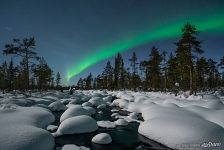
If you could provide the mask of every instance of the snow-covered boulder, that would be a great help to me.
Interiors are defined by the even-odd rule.
[[[130,113],[128,117],[128,118],[136,120],[138,119],[137,114],[138,113],[132,112],[134,113]]]
[[[69,118],[65,120],[60,124],[58,129],[56,133],[55,132],[55,136],[59,135],[68,134],[72,134],[89,133],[95,131],[98,129],[98,126],[96,122],[92,117],[84,115],[80,115],[82,116],[77,116]]]
[[[89,150],[89,148],[83,146],[79,146],[72,144],[67,144],[63,146],[61,150]]]
[[[111,136],[109,134],[105,133],[102,133],[98,134],[92,138],[92,142],[98,144],[108,144],[112,142]]]
[[[97,121],[97,123],[99,127],[110,128],[115,128],[116,126],[114,122],[108,121]]]
[[[128,122],[124,119],[119,119],[115,121],[115,124],[118,126],[124,126],[128,125]]]
[[[108,97],[104,97],[103,100],[103,101],[107,102],[111,102],[113,99],[113,97],[111,96],[106,96]]]
[[[119,116],[119,113],[115,113],[111,114],[111,117],[114,117]]]
[[[67,108],[64,104],[59,101],[58,101],[51,103],[48,107],[53,111],[61,111],[66,109]]]
[[[92,103],[88,102],[85,102],[81,105],[83,106],[87,106],[92,107],[93,106]]]
[[[91,115],[90,112],[85,109],[80,105],[75,105],[71,106],[62,114],[60,118],[60,122],[64,121],[65,119],[70,118],[75,116],[86,115]]]
[[[121,107],[122,108],[128,108],[129,102],[128,100],[124,99],[115,99],[112,104],[112,105]]]
[[[75,104],[79,103],[79,99],[70,99],[72,100],[68,103],[71,104]]]
[[[61,101],[63,104],[67,104],[72,100],[70,99],[61,99]]]
[[[50,108],[46,105],[44,104],[35,104],[37,105],[33,105],[33,107],[40,107],[48,109]]]
[[[48,125],[47,128],[48,131],[53,131],[59,128],[57,127],[59,126],[53,125]]]
[[[48,125],[54,121],[54,117],[52,113],[46,109],[38,107],[21,107],[5,106],[1,105],[0,108],[0,119],[1,117],[0,124],[0,149],[3,150],[41,150],[46,150],[53,149],[55,144],[53,136],[47,131],[41,128],[46,128]]]
[[[88,106],[84,106],[83,108],[88,111],[90,115],[92,115],[96,113],[96,110],[93,108]]]
[[[98,109],[102,109],[106,108],[106,105],[104,104],[100,104],[102,105],[98,105],[97,108]]]
[[[119,110],[115,109],[111,109],[111,112],[119,112]]]
[[[101,97],[94,97],[90,99],[89,102],[94,106],[98,106],[102,104],[106,104],[105,103]]]
[[[180,149],[184,148],[179,146],[186,144],[184,143],[193,143],[200,144],[200,145],[207,142],[223,143],[224,141],[223,137],[224,133],[223,128],[214,123],[205,120],[198,117],[191,116],[179,117],[177,113],[176,116],[157,117],[144,122],[140,124],[138,131],[139,133],[140,134],[150,139],[154,140],[167,146],[174,149]],[[223,149],[224,147],[222,144],[218,149]]]

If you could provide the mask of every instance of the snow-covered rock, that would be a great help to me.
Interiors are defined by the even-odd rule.
[[[91,115],[90,112],[85,109],[80,105],[74,105],[72,106],[71,106],[62,114],[60,118],[60,122],[64,121],[64,120],[75,116],[86,115]]]
[[[53,131],[59,128],[57,127],[59,126],[53,125],[48,125],[47,128],[48,131]]]
[[[83,108],[88,111],[90,115],[92,115],[96,113],[96,110],[93,108],[88,106],[84,106]]]
[[[83,106],[87,106],[92,107],[93,106],[92,103],[88,102],[85,102],[81,105]]]
[[[112,142],[111,136],[109,134],[105,133],[102,133],[98,134],[92,138],[92,142],[98,144],[108,144]]]
[[[115,117],[119,115],[119,113],[115,113],[111,114],[111,117]]]
[[[63,146],[61,150],[89,150],[89,148],[83,146],[79,146],[72,144],[67,144]]]
[[[61,111],[66,109],[67,108],[64,104],[59,101],[58,101],[51,103],[48,107],[53,111]]]
[[[181,117],[179,117],[177,113],[175,116],[157,117],[144,122],[140,124],[138,131],[140,134],[150,139],[154,140],[167,146],[174,149],[182,149],[182,147],[177,147],[183,145],[186,143],[193,143],[200,144],[200,145],[206,142],[213,142],[217,143],[218,142],[223,143],[224,141],[223,137],[224,133],[223,128],[213,123],[197,117],[189,116]],[[218,149],[224,149],[223,144],[220,148],[219,146]]]
[[[41,150],[46,150],[53,149],[55,144],[54,142],[54,138],[53,137],[48,131],[44,130],[48,125],[54,121],[54,117],[52,113],[46,109],[39,107],[25,107],[9,106],[11,105],[5,106],[1,105],[0,108],[0,143],[0,149],[3,150]]]
[[[124,119],[119,119],[115,121],[115,124],[118,126],[124,126],[128,125],[128,122]]]
[[[111,102],[113,98],[112,96],[106,96],[108,97],[104,97],[103,100],[103,101],[107,102]]]
[[[106,104],[105,103],[101,97],[94,97],[90,99],[89,102],[94,106],[98,106],[102,104]]]
[[[104,104],[100,104],[102,105],[98,105],[97,108],[98,109],[102,109],[106,108],[106,105]]]
[[[79,103],[79,99],[70,99],[72,100],[68,103],[71,104],[75,104]]]
[[[136,120],[138,119],[137,114],[138,113],[132,112],[134,113],[130,113],[128,117],[128,118]]]
[[[97,123],[99,127],[110,128],[115,128],[116,126],[114,122],[108,121],[97,121]]]
[[[72,134],[89,133],[95,131],[98,129],[98,126],[96,122],[92,117],[84,115],[80,115],[82,116],[77,116],[69,118],[65,120],[60,124],[56,133],[54,134],[55,136],[65,134]]]

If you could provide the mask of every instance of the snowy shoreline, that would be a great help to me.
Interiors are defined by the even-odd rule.
[[[52,135],[59,136],[62,134],[72,134],[94,132],[98,127],[105,128],[116,128],[116,126],[124,126],[133,121],[140,123],[138,133],[145,138],[150,139],[159,145],[164,145],[174,149],[194,148],[203,149],[209,148],[212,149],[223,149],[224,139],[224,112],[223,95],[218,93],[214,94],[204,94],[202,93],[198,96],[187,95],[187,92],[177,96],[171,93],[151,92],[114,91],[90,91],[76,91],[72,96],[65,93],[51,91],[44,94],[36,93],[32,93],[32,97],[26,97],[21,94],[14,95],[9,93],[0,95],[0,113],[1,119],[0,123],[1,127],[0,131],[1,135],[0,141],[1,149],[41,149],[45,150],[54,148],[54,137],[45,129],[56,119],[50,111],[64,111],[60,119],[59,126],[49,126],[47,130],[58,130]],[[103,113],[101,110],[113,106],[114,108],[118,107],[122,110],[127,110],[127,115],[123,116],[115,109],[111,110],[111,116],[115,119],[114,123],[106,120],[96,122],[91,116],[96,113]],[[105,143],[97,139],[107,139],[109,143],[110,139],[107,134],[102,136],[98,136],[93,140],[101,143]],[[33,140],[37,140],[37,144],[33,144]],[[144,120],[138,117],[140,113]],[[39,139],[45,137],[43,141]],[[32,106],[30,107],[23,107],[25,106]]]

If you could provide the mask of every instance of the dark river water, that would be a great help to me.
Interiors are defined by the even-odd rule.
[[[98,127],[100,128],[96,131],[91,133],[85,134],[83,134],[63,135],[55,138],[55,143],[56,147],[62,147],[63,145],[70,144],[74,144],[80,146],[84,146],[89,148],[93,150],[149,150],[165,150],[170,149],[158,143],[148,139],[138,134],[138,129],[139,123],[135,122],[131,122],[126,126],[117,126],[114,128],[104,128]],[[105,145],[95,144],[91,142],[92,138],[97,134],[102,132],[110,134],[110,135],[112,139],[112,143]],[[103,120],[108,120],[113,121],[117,120],[111,117],[112,112],[110,110],[114,108],[112,108],[108,106],[104,109],[101,109],[103,113],[101,114],[97,113],[91,117],[98,121]],[[55,118],[56,116],[56,121],[53,125],[60,125],[59,120],[62,113],[63,112],[54,112]],[[127,115],[127,112],[119,110],[119,114],[122,115]]]

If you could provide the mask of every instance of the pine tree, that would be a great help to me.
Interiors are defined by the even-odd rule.
[[[217,83],[217,77],[218,73],[217,66],[216,67],[217,62],[216,62],[210,58],[207,63],[208,63],[208,84],[209,88],[212,88],[216,87]]]
[[[84,79],[80,78],[77,83],[77,87],[80,89],[83,89],[83,80]]]
[[[221,86],[224,87],[224,56],[220,59],[220,63],[217,65],[219,66],[221,71],[222,71],[221,74]]]
[[[152,89],[154,90],[158,90],[160,87],[160,82],[161,70],[160,66],[162,59],[162,57],[159,52],[157,48],[156,47],[152,47],[151,52],[149,56],[150,56],[150,59],[147,66],[147,69],[149,73],[148,79]]]
[[[7,69],[8,74],[7,72],[8,78],[8,83],[9,91],[12,91],[14,88],[15,72],[16,70],[14,67],[12,59],[9,64],[8,71]]]
[[[179,75],[179,70],[176,57],[175,58],[171,52],[168,60],[167,63],[167,82],[168,88],[172,90],[173,92],[175,89],[175,83],[179,83],[180,81],[179,77],[178,79]]]
[[[86,89],[92,89],[92,86],[93,78],[91,73],[87,76],[86,81]]]
[[[112,89],[113,87],[113,74],[114,70],[112,66],[111,65],[110,61],[108,61],[105,68],[104,69],[102,74],[103,80],[103,87],[107,89]]]
[[[120,53],[119,52],[115,58],[115,62],[114,75],[114,83],[115,89],[123,89],[124,87],[124,66],[123,59]]]
[[[61,76],[59,72],[57,72],[56,77],[56,78],[55,82],[57,87],[59,87],[61,79]]]
[[[34,38],[24,38],[23,40],[17,39],[13,39],[13,43],[11,44],[6,44],[5,46],[5,50],[3,50],[3,53],[7,55],[14,55],[22,57],[24,59],[26,68],[25,68],[26,73],[25,76],[26,85],[26,89],[29,90],[29,69],[30,59],[39,59],[39,57],[37,57],[37,53],[34,51],[35,47],[35,42]]]
[[[167,87],[167,62],[166,58],[167,52],[165,51],[164,50],[162,54],[163,64],[163,68],[162,69],[164,73],[164,90],[166,93]]]
[[[203,52],[203,50],[201,48],[201,42],[197,40],[196,36],[198,33],[198,32],[195,26],[194,26],[189,23],[187,23],[182,29],[182,36],[181,38],[176,44],[178,48],[176,49],[179,49],[179,53],[184,53],[181,55],[185,57],[181,57],[182,59],[185,58],[186,62],[184,65],[188,65],[187,66],[189,69],[189,79],[190,77],[189,87],[192,94],[194,89],[193,84],[193,73],[194,69],[193,58],[195,58],[195,55],[193,54],[202,54]],[[176,55],[178,58],[178,53]],[[179,58],[178,60],[180,60]],[[183,77],[183,74],[182,75]]]
[[[3,91],[3,95],[4,94],[6,89],[7,89],[8,85],[8,73],[7,75],[8,71],[7,73],[8,68],[7,70],[8,66],[6,61],[5,60],[2,64],[1,69],[1,87]]]
[[[138,67],[137,69],[138,62],[137,61],[137,57],[135,52],[133,52],[132,57],[128,60],[132,63],[130,65],[132,69],[131,81],[130,86],[132,89],[136,90],[136,89],[138,85],[139,75],[138,77],[137,71]]]
[[[32,70],[37,82],[38,88],[40,91],[45,90],[50,86],[52,76],[53,72],[50,68],[47,63],[42,56],[39,61],[39,64],[34,66]]]
[[[197,89],[200,88],[198,89],[203,89],[205,86],[205,76],[207,71],[208,65],[206,59],[203,57],[201,57],[196,63],[196,85]]]

